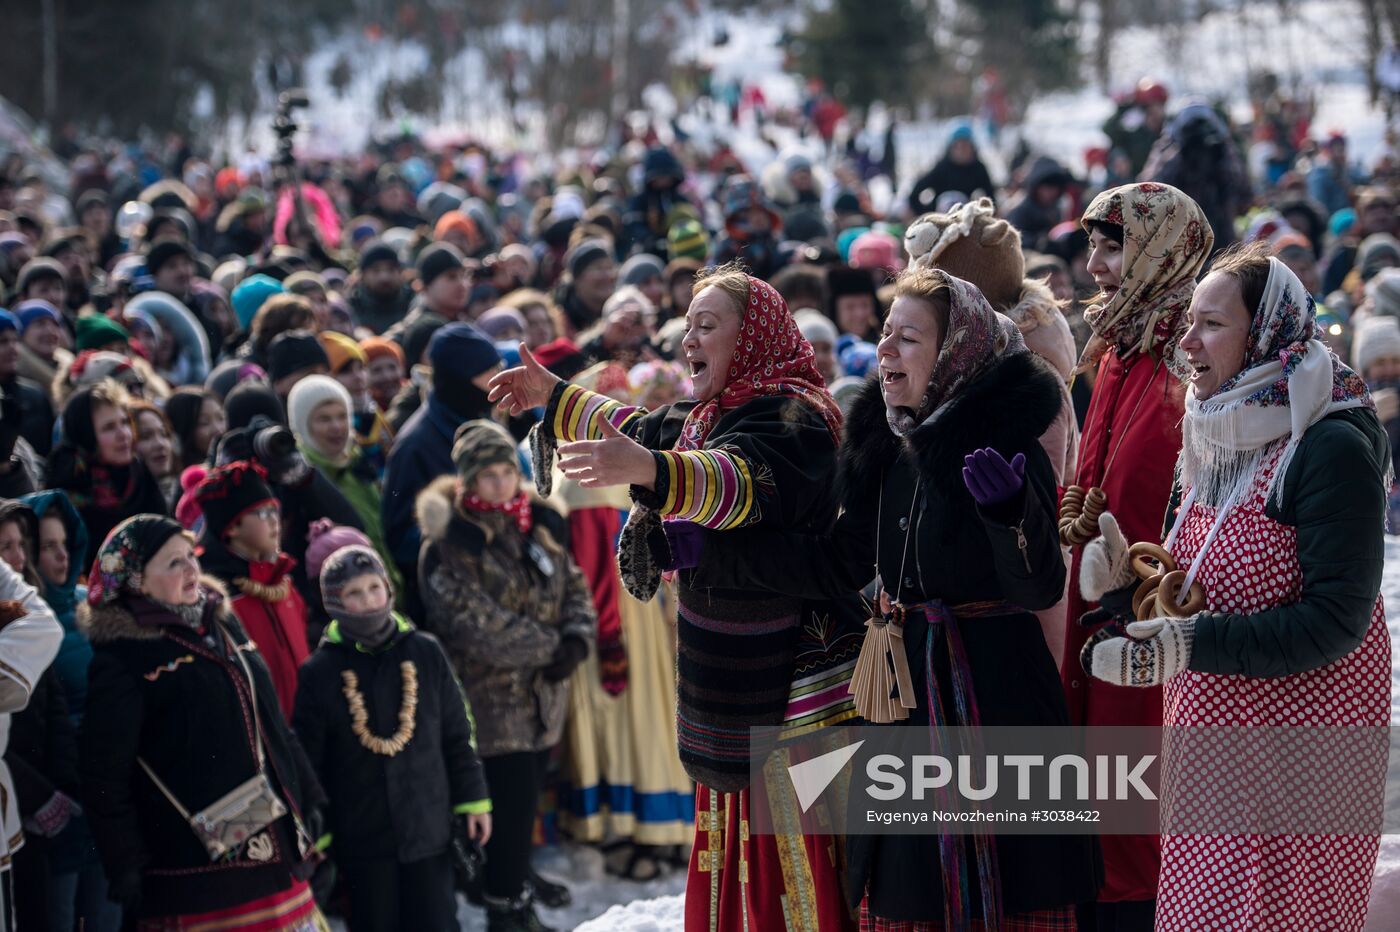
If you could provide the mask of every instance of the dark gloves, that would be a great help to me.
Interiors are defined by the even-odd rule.
[[[588,646],[586,641],[576,635],[567,635],[562,638],[549,663],[543,670],[544,678],[550,682],[558,682],[568,678],[577,667],[587,656]]]
[[[134,914],[142,901],[142,875],[139,869],[128,866],[115,875],[108,876],[108,899],[118,904],[129,914]]]
[[[597,645],[601,685],[607,694],[614,697],[621,695],[628,683],[628,660],[625,648],[619,635],[605,639],[600,639]]]
[[[1025,455],[1018,452],[1009,462],[993,448],[978,449],[964,458],[963,480],[978,506],[987,507],[1006,502],[1020,492],[1024,485],[1025,467]]]
[[[661,569],[667,571],[693,568],[699,565],[703,549],[706,529],[701,525],[687,521],[667,521],[662,524],[662,535],[652,535],[655,539],[649,540],[654,558]]]

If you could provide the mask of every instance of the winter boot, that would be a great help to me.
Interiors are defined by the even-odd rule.
[[[536,912],[527,887],[526,891],[519,897],[507,900],[495,898],[488,895],[484,896],[487,913],[487,932],[557,932],[553,928],[544,924]]]
[[[525,883],[534,901],[549,909],[558,909],[570,905],[572,898],[569,888],[562,884],[551,881],[540,875],[532,865],[528,868]]]

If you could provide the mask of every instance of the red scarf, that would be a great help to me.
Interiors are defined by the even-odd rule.
[[[522,535],[528,535],[533,525],[533,516],[527,493],[521,490],[512,500],[502,504],[489,503],[474,494],[463,497],[463,506],[471,510],[483,513],[497,512],[506,514],[514,520],[516,526]]]
[[[696,406],[689,414],[674,448],[678,451],[700,449],[714,425],[722,415],[758,397],[791,394],[821,415],[836,442],[840,442],[841,412],[825,387],[824,381],[816,366],[812,347],[801,334],[783,298],[770,284],[749,275],[748,297],[725,387],[717,397]]]

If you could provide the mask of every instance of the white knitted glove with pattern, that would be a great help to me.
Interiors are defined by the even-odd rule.
[[[1096,602],[1102,598],[1103,594],[1129,585],[1135,578],[1128,556],[1129,547],[1114,516],[1108,511],[1099,516],[1100,535],[1085,546],[1080,566],[1079,584],[1081,593],[1086,600]]]
[[[1158,617],[1129,624],[1126,629],[1130,638],[1109,638],[1093,648],[1090,673],[1097,679],[1120,686],[1148,687],[1162,684],[1189,666],[1195,623],[1195,616],[1187,618]]]

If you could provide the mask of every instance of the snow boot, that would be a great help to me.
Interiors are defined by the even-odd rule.
[[[526,891],[516,898],[505,900],[495,898],[488,895],[484,897],[487,914],[487,932],[557,932],[552,927],[545,925],[536,912],[527,887]]]
[[[571,892],[567,886],[548,880],[538,873],[532,865],[528,868],[525,882],[533,900],[548,909],[558,909],[570,905],[572,898]]]

